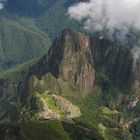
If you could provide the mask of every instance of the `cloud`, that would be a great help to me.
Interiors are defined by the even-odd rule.
[[[1,2],[0,4],[0,10],[4,9],[3,8],[3,4]]]
[[[140,6],[140,0],[89,0],[86,2],[81,2],[72,6],[68,8],[68,14],[72,20],[73,19],[83,23],[85,29],[90,30],[88,31],[103,30],[108,30],[111,32],[112,32],[116,29],[122,31],[123,31],[124,36],[127,33],[128,29],[128,28],[132,28],[140,30],[140,16],[139,12]]]

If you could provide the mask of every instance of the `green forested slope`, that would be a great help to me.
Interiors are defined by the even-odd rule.
[[[46,52],[49,47],[51,43],[51,42],[47,34],[41,31],[34,25],[32,21],[26,19],[22,19],[19,21],[15,21],[4,17],[0,19],[0,55],[0,69],[6,69],[16,64],[22,63],[26,61],[42,55]]]

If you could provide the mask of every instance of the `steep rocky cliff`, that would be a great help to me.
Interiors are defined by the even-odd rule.
[[[18,121],[23,122],[35,120],[35,121],[52,119],[72,121],[77,124],[91,130],[95,129],[106,139],[132,139],[129,129],[134,120],[139,117],[139,59],[134,59],[134,55],[131,49],[115,44],[114,43],[104,39],[92,38],[88,37],[83,34],[66,29],[62,33],[60,37],[56,39],[46,55],[45,55],[40,59],[29,62],[29,63],[18,66],[0,75],[0,97],[1,95],[0,103],[1,105],[0,110],[1,120],[9,119],[13,121]]]

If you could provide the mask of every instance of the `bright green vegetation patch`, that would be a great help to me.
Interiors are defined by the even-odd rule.
[[[41,93],[43,94],[39,93],[35,93],[37,94],[34,96],[38,98],[40,103],[41,103],[43,108],[46,109],[44,108],[48,108],[54,112],[61,112],[58,105],[57,104],[53,96],[52,98],[51,95],[47,95],[47,93]]]
[[[48,106],[52,111],[56,112],[60,111],[59,108],[56,103],[55,99],[51,98],[48,98],[47,101]]]

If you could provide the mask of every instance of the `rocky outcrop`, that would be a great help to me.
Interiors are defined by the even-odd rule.
[[[30,85],[28,90],[29,94],[28,99],[27,97],[28,106],[30,106],[31,110],[38,110],[36,116],[39,119],[53,119],[62,120],[76,118],[80,116],[81,114],[81,113],[80,109],[76,106],[72,104],[73,103],[64,98],[66,94],[67,95],[69,92],[73,92],[68,82],[65,82],[66,84],[64,88],[63,85],[64,87],[63,82],[64,82],[62,78],[58,79],[57,79],[51,74],[49,73],[45,75],[40,79],[39,79],[35,76],[31,77],[28,83]],[[61,94],[64,96],[64,97],[58,95]],[[68,91],[64,89],[68,88]],[[63,93],[60,93],[61,92]]]
[[[59,66],[60,68],[60,77],[66,81],[72,80],[70,81],[74,83],[75,83],[76,86],[78,86],[87,92],[87,93],[92,91],[94,85],[95,77],[95,72],[93,67],[93,63],[91,51],[90,46],[90,38],[86,36],[81,33],[74,33],[66,32],[65,38],[64,49],[63,58]]]
[[[132,95],[134,96],[129,97],[129,99],[125,99],[127,100],[122,104],[127,108],[130,109],[136,107],[136,106],[140,100],[140,97],[136,95]]]
[[[52,95],[52,96],[55,100],[57,105],[58,105],[60,109],[63,113],[64,114],[63,118],[66,119],[76,118],[81,116],[81,112],[79,108],[80,107],[78,107],[74,105],[69,101],[62,97],[57,95]]]
[[[47,94],[47,96],[45,96],[39,99],[38,102],[41,102],[42,106],[42,110],[37,113],[36,116],[39,120],[46,120],[50,119],[61,120],[67,120],[79,117],[80,115],[81,117],[81,112],[79,108],[71,103],[71,102],[60,96],[54,94],[50,95],[48,95],[48,91],[50,93],[48,90],[47,93],[45,92],[44,94]]]

